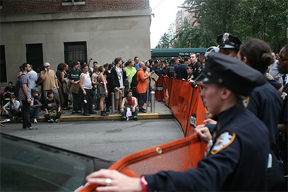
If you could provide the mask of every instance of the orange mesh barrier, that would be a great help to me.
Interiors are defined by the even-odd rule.
[[[194,128],[198,125],[202,124],[202,123],[205,119],[205,114],[207,110],[206,109],[203,103],[203,101],[200,95],[199,88],[193,88],[190,84],[190,83],[185,81],[174,79],[172,84],[172,88],[170,97],[169,106],[172,112],[179,122],[183,130],[185,136],[187,136],[194,133]]]
[[[154,147],[129,155],[118,161],[109,168],[111,170],[116,170],[128,176],[135,177],[139,177],[144,174],[154,174],[160,171],[185,171],[192,168],[196,168],[198,163],[202,158],[206,149],[206,144],[200,141],[197,135],[193,135],[168,143],[161,145],[157,147]],[[98,186],[94,184],[90,184],[79,190],[79,192],[85,192],[92,191]]]
[[[160,75],[156,83],[155,96],[158,101],[163,101],[164,96],[163,93],[163,77],[161,76]]]
[[[179,122],[180,123],[184,133],[185,133],[187,125],[189,121],[189,113],[191,104],[191,100],[193,88],[191,87],[190,83],[185,81],[179,80],[175,79],[177,80],[173,80],[172,91],[171,90],[170,103],[170,107],[172,112]]]
[[[202,124],[205,119],[205,114],[207,111],[203,103],[203,101],[200,95],[199,88],[194,88],[193,96],[191,104],[191,109],[189,113],[188,120],[188,124],[186,132],[184,132],[185,136],[188,136],[194,134],[194,130],[195,126]]]
[[[164,77],[163,80],[163,91],[164,101],[167,106],[169,106],[170,98],[170,97],[172,86],[173,79],[168,77]]]

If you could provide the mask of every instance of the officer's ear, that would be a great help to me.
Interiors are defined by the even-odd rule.
[[[249,64],[246,56],[244,56],[242,60],[244,63],[250,66]]]
[[[230,96],[232,93],[232,91],[224,87],[221,89],[221,99],[223,100],[227,100]]]

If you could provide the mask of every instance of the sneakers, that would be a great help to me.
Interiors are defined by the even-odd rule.
[[[108,116],[110,115],[105,112],[106,111],[101,111],[101,116]]]
[[[119,110],[115,110],[114,114],[120,114]]]
[[[82,113],[82,110],[77,110],[77,113],[80,114]]]
[[[93,111],[91,111],[90,114],[97,114],[97,112]]]
[[[77,113],[75,109],[74,111],[73,109],[72,114],[76,114]]]
[[[126,117],[122,117],[121,121],[126,121]]]
[[[88,113],[83,113],[84,116],[90,116],[90,114]]]
[[[33,123],[38,123],[37,118],[34,118]]]
[[[138,121],[138,118],[136,117],[133,118],[134,121]]]
[[[144,108],[142,108],[138,110],[140,111],[138,112],[146,113],[146,110]]]
[[[55,119],[54,122],[57,123],[59,122],[59,119]]]
[[[38,128],[28,127],[27,127],[23,129],[30,130],[38,130]]]
[[[53,119],[49,119],[48,121],[49,123],[53,123],[55,121]]]

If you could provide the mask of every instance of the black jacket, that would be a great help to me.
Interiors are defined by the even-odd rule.
[[[113,67],[111,71],[111,76],[112,82],[111,82],[113,86],[113,90],[115,87],[120,87],[120,85],[118,77],[116,70],[116,67]],[[122,75],[123,85],[125,85],[124,83],[127,78],[126,75],[126,70],[125,73],[123,69],[121,66],[122,70]]]

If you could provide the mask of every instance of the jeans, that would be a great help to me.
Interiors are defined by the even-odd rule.
[[[135,107],[135,111],[133,114],[132,109],[131,107],[131,109],[132,115],[135,119],[136,117],[137,119],[139,110],[138,106]],[[124,105],[123,110],[125,111],[122,113],[122,117],[125,118],[126,117],[127,109]]]
[[[82,98],[83,102],[84,114],[91,113],[93,112],[92,105],[93,107],[93,93],[92,89],[85,89],[86,95],[83,94],[83,100]],[[86,100],[86,103],[83,101]]]
[[[57,112],[56,116],[52,117],[49,116],[49,114],[45,114],[44,116],[46,120],[50,120],[52,118],[55,122],[56,119],[60,119],[58,118],[63,114],[61,112]]]
[[[73,99],[73,111],[82,110],[81,107],[80,94],[72,93]]]
[[[32,108],[31,106],[30,117],[33,118],[37,118],[40,116],[39,112],[40,114],[41,107],[34,107]]]
[[[26,100],[22,100],[22,106],[23,104],[22,111],[22,128],[24,128],[31,127],[30,116],[30,103],[27,102],[27,98]]]
[[[9,116],[8,114],[9,118],[16,117],[21,117],[21,111],[17,110],[17,111],[13,109],[12,110],[8,110]]]
[[[138,95],[139,106],[143,107],[146,99],[146,92],[144,93],[142,93]]]

